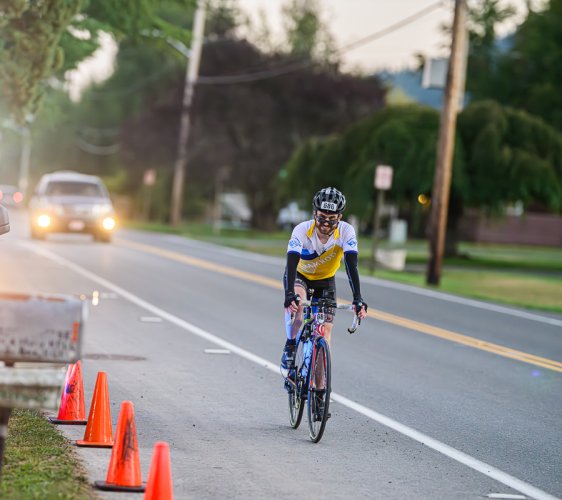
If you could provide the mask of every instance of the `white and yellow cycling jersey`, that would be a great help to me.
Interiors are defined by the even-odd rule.
[[[334,232],[325,244],[320,241],[315,230],[315,220],[299,223],[294,229],[287,248],[287,253],[298,253],[300,257],[297,271],[308,279],[313,280],[327,279],[335,275],[340,266],[343,255],[348,252],[358,253],[357,239],[354,228],[349,223],[340,221]]]

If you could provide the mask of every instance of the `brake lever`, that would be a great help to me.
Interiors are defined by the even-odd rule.
[[[348,332],[349,334],[353,334],[361,324],[361,318],[355,314],[351,327],[348,328]]]

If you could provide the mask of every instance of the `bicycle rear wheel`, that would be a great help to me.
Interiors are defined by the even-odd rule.
[[[316,443],[322,438],[329,415],[329,408],[331,388],[331,362],[329,346],[327,342],[323,337],[319,337],[316,342],[312,357],[309,375],[308,410],[309,436],[311,440]]]

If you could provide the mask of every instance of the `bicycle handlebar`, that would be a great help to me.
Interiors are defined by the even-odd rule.
[[[347,329],[349,334],[353,334],[361,324],[361,320],[357,314],[355,314],[353,320],[352,325]],[[333,302],[327,307],[332,307],[336,309],[352,311],[354,312],[354,306],[351,304],[338,304]],[[318,305],[318,303],[314,304],[309,301],[300,301],[299,306],[307,307],[308,306]]]

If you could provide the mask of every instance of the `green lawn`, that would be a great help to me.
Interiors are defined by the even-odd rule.
[[[460,243],[459,248],[461,257],[445,259],[440,290],[464,296],[477,298],[534,309],[562,313],[562,249],[558,248],[489,244]],[[286,252],[286,244],[290,235],[288,231],[265,233],[235,229],[223,230],[216,235],[208,224],[186,224],[177,230],[165,225],[135,223],[128,226],[140,229],[171,232],[217,244],[263,254],[283,257]],[[407,271],[397,272],[377,269],[375,276],[385,279],[425,287],[425,267],[428,257],[428,245],[426,241],[413,240],[407,243]],[[359,243],[364,256],[371,250],[371,241],[367,238],[361,237]],[[361,258],[361,275],[368,274],[366,258]],[[388,247],[387,243],[383,241],[380,248]]]
[[[98,498],[90,486],[71,445],[50,423],[37,412],[26,410],[14,410],[9,423],[9,431],[5,453],[5,457],[0,484],[0,498],[24,500],[33,499],[50,500],[59,499],[86,500]]]
[[[512,272],[501,272],[473,270],[444,269],[440,290],[460,295],[533,309],[562,313],[562,279],[545,276],[536,276],[528,274],[519,274]],[[421,273],[394,272],[385,270],[376,272],[375,276],[385,279],[396,281],[428,288],[425,284],[425,276]],[[365,269],[363,274],[368,274]]]

